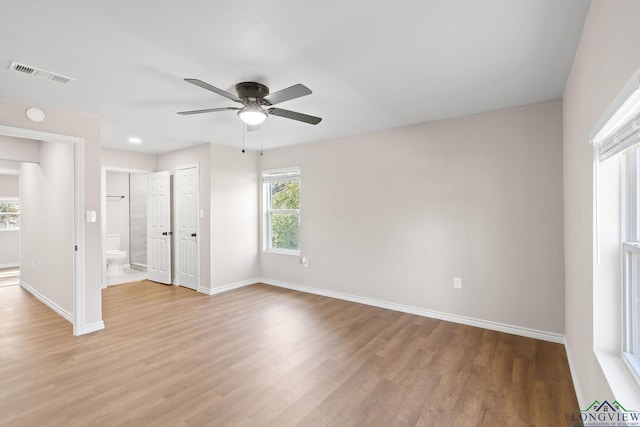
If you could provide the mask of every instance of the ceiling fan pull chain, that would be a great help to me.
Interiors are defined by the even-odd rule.
[[[245,140],[246,128],[244,124],[242,124],[242,153],[245,153]]]

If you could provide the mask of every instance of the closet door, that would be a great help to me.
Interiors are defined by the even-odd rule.
[[[172,234],[171,227],[171,183],[169,171],[153,173],[148,175],[148,194],[147,205],[148,209],[147,234],[147,249],[148,279],[154,281],[166,284],[171,284],[171,238]]]
[[[176,200],[177,208],[176,212],[177,246],[177,280],[179,285],[196,290],[198,289],[198,242],[197,238],[198,234],[199,187],[198,170],[198,165],[191,165],[177,168],[175,179],[176,183]]]

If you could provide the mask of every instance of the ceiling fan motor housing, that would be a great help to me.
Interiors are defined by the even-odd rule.
[[[251,99],[260,99],[265,97],[269,95],[269,88],[262,84],[255,82],[242,82],[235,85],[238,96],[242,99],[248,98]]]

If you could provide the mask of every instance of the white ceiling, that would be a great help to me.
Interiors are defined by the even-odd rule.
[[[101,117],[102,147],[159,153],[208,142],[238,146],[242,145],[242,126],[234,111],[188,116],[177,116],[177,111],[238,105],[231,101],[183,81],[187,77],[199,79],[233,93],[237,81],[256,81],[266,84],[273,92],[301,82],[315,93],[277,106],[324,118],[317,126],[271,116],[261,128],[264,148],[317,141],[561,98],[589,5],[587,0],[434,0],[366,1],[202,0],[158,1],[10,0],[2,5],[0,32],[0,95],[65,108],[96,113]],[[8,70],[12,60],[76,78],[72,84],[65,85]],[[247,148],[260,147],[260,131],[247,134]],[[133,145],[126,141],[131,135],[143,138],[143,144]]]

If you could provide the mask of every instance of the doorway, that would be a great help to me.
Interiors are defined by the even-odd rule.
[[[50,202],[29,193],[30,198],[40,203],[47,202],[49,207],[64,204],[65,208],[54,212],[44,206],[41,212],[57,214],[65,214],[59,227],[29,227],[38,230],[39,235],[31,240],[21,233],[21,253],[31,255],[36,259],[25,260],[22,255],[20,259],[21,270],[25,270],[25,262],[29,262],[30,285],[21,280],[21,286],[54,311],[73,324],[73,335],[80,335],[104,328],[102,321],[86,326],[85,299],[85,272],[84,185],[84,138],[4,125],[0,125],[0,136],[21,139],[40,143],[39,164],[22,163],[30,167],[21,168],[22,172],[28,171],[44,185],[39,185],[40,195],[52,196],[59,189],[58,193],[63,200],[57,199]],[[16,153],[16,157],[7,160],[23,161],[27,159],[18,157],[23,153]],[[46,191],[44,184],[54,186],[56,191]],[[24,242],[33,243],[32,250],[25,249]],[[34,213],[34,225],[45,223],[36,218]],[[58,255],[54,258],[50,251]],[[25,202],[21,196],[21,204]]]
[[[102,217],[103,243],[103,288],[114,285],[139,281],[147,279],[147,177],[150,171],[109,167],[103,167],[102,180]]]
[[[20,273],[19,269],[20,257],[20,209],[19,176],[20,163],[14,161],[0,160],[0,287],[8,286],[19,285],[20,281]]]

